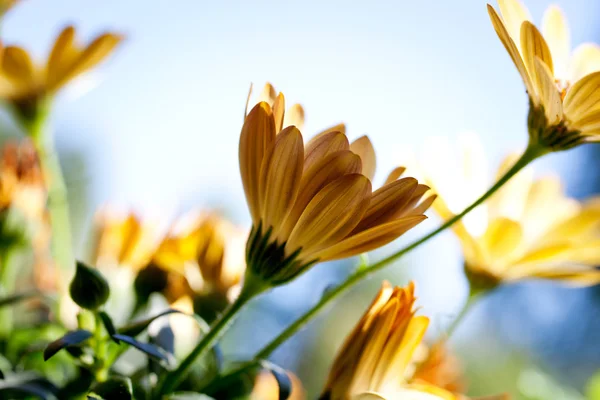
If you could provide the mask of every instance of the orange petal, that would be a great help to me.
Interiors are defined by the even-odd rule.
[[[257,225],[260,219],[259,178],[260,170],[263,160],[268,149],[275,140],[275,124],[272,112],[270,107],[266,102],[261,102],[254,107],[247,116],[241,131],[239,149],[240,171],[246,197],[250,212],[254,223]]]
[[[374,149],[371,142],[367,136],[363,136],[350,144],[350,150],[357,154],[361,157],[362,165],[363,168],[362,173],[371,180],[373,179],[375,173],[376,165],[376,158]]]
[[[304,166],[305,170],[309,169],[316,163],[330,154],[349,149],[349,144],[346,136],[342,133],[338,131],[333,131],[317,135],[307,143],[305,151],[305,157]]]
[[[47,62],[47,83],[50,88],[55,87],[57,82],[61,80],[62,73],[69,68],[79,53],[74,44],[75,30],[73,26],[67,26],[59,35],[56,40]]]
[[[348,174],[326,185],[310,202],[299,219],[290,236],[287,248],[292,252],[302,247],[303,254],[311,253],[315,250],[335,244],[351,232],[359,222],[367,208],[371,191],[371,185],[369,180],[361,174]]]
[[[302,132],[304,127],[305,113],[303,107],[299,104],[294,104],[285,113],[283,126],[289,126],[294,125]]]
[[[273,226],[275,231],[283,222],[295,201],[301,181],[304,156],[304,145],[301,133],[297,128],[292,126],[285,129],[278,134],[274,145],[267,153],[262,165],[259,187],[260,202],[262,210],[262,218],[264,229]]]
[[[283,124],[285,112],[285,99],[283,94],[281,93],[277,96],[273,105],[273,112],[275,123],[276,133],[279,133],[283,127]]]
[[[29,55],[25,50],[19,47],[9,46],[4,49],[4,52],[2,58],[2,69],[7,78],[16,82],[20,85],[27,86],[33,85],[35,77],[35,72],[33,64]]]
[[[402,174],[406,171],[406,167],[397,167],[391,171],[386,180],[384,184],[385,185],[386,185],[395,181],[402,176]]]

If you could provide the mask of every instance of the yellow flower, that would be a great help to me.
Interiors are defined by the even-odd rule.
[[[57,92],[70,81],[93,68],[107,57],[122,40],[122,36],[112,33],[99,34],[88,46],[82,46],[76,42],[76,32],[74,27],[68,26],[59,34],[49,55],[45,65],[34,65],[28,53],[22,48],[15,46],[8,46],[2,50],[2,60],[0,72],[0,97],[11,103],[18,111],[21,117],[28,120],[35,116],[43,102]]]
[[[492,287],[500,283],[533,278],[551,279],[574,285],[593,285],[600,282],[600,271],[593,267],[600,264],[600,197],[594,198],[582,203],[565,196],[560,181],[555,177],[545,177],[534,179],[532,169],[525,169],[518,174],[487,201],[466,218],[452,226],[462,245],[465,261],[465,268],[473,284]],[[482,173],[487,167],[474,137],[467,141],[472,147],[464,153],[462,172],[442,156],[448,147],[440,143],[440,150],[433,155],[438,161],[437,165],[431,162],[427,164],[429,176],[426,181],[439,196],[432,208],[445,220],[450,219],[475,199],[461,188],[482,186],[481,193],[491,184]],[[509,157],[500,167],[498,177],[513,164],[515,157]]]
[[[331,400],[364,399],[415,399],[431,400],[456,399],[455,395],[422,380],[418,382],[413,380],[414,369],[411,363],[429,324],[429,319],[424,316],[415,316],[414,304],[415,300],[413,282],[404,288],[399,287],[393,288],[385,281],[373,302],[341,347],[330,371],[323,398]]]
[[[495,29],[521,76],[527,90],[531,103],[528,123],[531,142],[556,150],[564,150],[585,142],[600,141],[600,96],[596,87],[600,84],[600,47],[590,43],[582,44],[570,54],[569,32],[566,20],[559,8],[552,5],[546,12],[543,19],[542,34],[531,21],[528,10],[519,0],[498,0],[502,17],[501,19],[492,6],[488,5],[488,11]]]
[[[279,400],[279,386],[276,379],[271,372],[265,371],[261,371],[256,378],[252,392],[249,397],[249,400]],[[292,390],[288,400],[303,400],[307,398],[305,392],[299,379],[294,374],[287,372],[288,375],[292,384]]]
[[[278,114],[274,116],[278,133],[283,127],[287,127],[293,125],[301,131],[303,130],[304,124],[305,112],[303,108],[300,104],[294,104],[284,111],[284,97],[282,93],[277,93],[272,84],[267,82],[264,86],[256,102],[251,103],[252,91],[253,87],[251,86],[248,95],[245,111],[245,118],[250,110],[249,105],[254,106],[262,101],[268,103],[271,108],[275,108],[276,103],[278,103],[277,108]]]
[[[245,243],[248,233],[215,213],[196,213],[184,215],[162,242],[153,258],[155,264],[159,266],[176,272],[186,277],[186,283],[196,299],[208,304],[196,304],[196,309],[211,306],[217,306],[215,312],[220,313],[231,300],[237,295],[240,281],[245,271]],[[179,295],[183,289],[179,287]],[[177,297],[175,293],[169,297]]]
[[[260,102],[248,114],[241,132],[239,151],[241,176],[253,224],[253,228],[247,246],[247,265],[253,274],[272,284],[281,284],[295,277],[315,262],[345,258],[378,248],[390,242],[425,219],[423,213],[434,199],[429,198],[418,204],[421,198],[428,188],[411,177],[397,180],[403,169],[394,170],[386,185],[372,193],[370,180],[375,170],[375,155],[368,137],[362,137],[350,145],[343,131],[343,125],[322,132],[305,145],[299,129],[292,125],[280,130],[283,125],[285,104],[281,93],[272,108],[267,102]]]
[[[465,384],[462,365],[459,360],[449,349],[446,342],[442,340],[437,342],[430,346],[422,345],[420,353],[414,357],[415,365],[415,369],[411,379],[416,382],[424,382],[449,391],[453,393],[465,393]]]
[[[96,232],[97,238],[93,264],[99,267],[108,267],[119,266],[131,268],[137,271],[147,266],[154,255],[162,237],[157,225],[143,220],[133,213],[122,214],[110,209],[104,209],[96,216]]]

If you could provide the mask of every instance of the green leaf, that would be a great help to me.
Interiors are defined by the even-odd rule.
[[[164,398],[167,400],[214,400],[214,398],[203,394],[192,392],[176,392]]]
[[[117,332],[115,328],[111,318],[110,317],[105,311],[101,311],[100,313],[99,311],[99,316],[106,330],[112,339],[118,344],[120,342],[113,337]]]
[[[163,316],[175,313],[179,313],[184,314],[184,313],[178,310],[172,309],[168,309],[152,317],[129,324],[122,327],[118,329],[118,334],[126,335],[131,337],[135,337],[140,334],[155,320]]]
[[[0,380],[0,398],[5,399],[12,399],[19,395],[31,395],[36,396],[44,400],[57,400],[56,394],[58,390],[54,385],[45,379],[33,374],[26,373],[20,375],[12,376],[6,379]]]
[[[93,336],[92,333],[86,330],[78,330],[69,332],[62,337],[54,341],[47,345],[43,353],[44,357],[44,361],[47,361],[49,359],[59,351],[66,347],[80,344],[88,339]]]
[[[155,358],[162,361],[169,363],[172,361],[172,357],[169,357],[168,353],[164,352],[158,347],[154,345],[147,343],[140,342],[132,337],[126,335],[120,334],[114,335],[115,339],[122,341]]]
[[[588,381],[586,385],[586,400],[600,400],[600,370],[598,370]]]
[[[287,373],[284,369],[270,362],[266,361],[262,361],[261,365],[272,374],[275,378],[278,384],[279,388],[279,400],[286,400],[290,397],[292,390],[292,382]]]
[[[133,400],[133,395],[132,384],[130,378],[120,377],[113,377],[104,382],[98,383],[91,390],[90,396],[96,395],[103,399],[118,400]]]
[[[19,302],[36,296],[40,294],[39,292],[35,291],[31,291],[29,292],[19,293],[11,295],[6,297],[0,298],[0,307],[2,307],[14,304]]]

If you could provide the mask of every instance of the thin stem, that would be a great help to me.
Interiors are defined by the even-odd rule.
[[[470,311],[473,308],[474,304],[478,302],[485,292],[481,292],[475,293],[471,290],[465,303],[448,328],[446,332],[446,338],[450,339],[453,334],[464,318]]]
[[[67,189],[52,136],[46,130],[47,112],[40,112],[33,122],[26,126],[38,153],[48,192],[48,206],[52,235],[52,251],[54,260],[63,272],[72,273],[74,266],[74,258],[73,253]]]
[[[97,382],[101,382],[105,381],[108,377],[108,371],[106,363],[106,346],[103,327],[103,323],[99,313],[94,311],[95,327],[94,333],[95,353],[96,362],[95,367],[95,378]]]
[[[243,289],[239,296],[220,317],[210,326],[212,327],[191,352],[181,363],[178,368],[168,374],[156,392],[159,396],[171,393],[180,385],[187,375],[194,362],[206,354],[229,328],[240,310],[253,298],[267,288],[260,283],[252,278],[252,274],[247,274]]]
[[[410,244],[404,248],[382,260],[370,266],[359,270],[350,276],[341,284],[324,295],[321,300],[257,353],[253,360],[232,372],[236,373],[245,368],[250,368],[256,361],[266,358],[276,349],[302,328],[336,298],[362,280],[370,276],[437,235],[453,225],[475,208],[480,205],[529,163],[547,153],[549,151],[542,147],[530,144],[523,154],[509,170],[484,194],[464,210],[447,221],[437,229]],[[228,374],[218,379],[226,379],[231,374]]]
[[[10,295],[14,292],[15,286],[15,282],[17,273],[16,250],[10,247],[2,247],[0,250],[0,287],[2,291],[2,296],[6,295]],[[0,309],[0,319],[3,323],[0,323],[0,338],[7,338],[11,333],[13,325],[13,307],[5,306]]]

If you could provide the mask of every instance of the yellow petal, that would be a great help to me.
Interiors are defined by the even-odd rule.
[[[380,188],[372,194],[368,209],[359,224],[352,233],[356,233],[390,221],[402,213],[405,209],[406,204],[410,201],[411,197],[418,185],[417,180],[413,178],[404,178],[404,179],[393,182]]]
[[[281,93],[277,96],[273,105],[273,112],[275,123],[276,133],[279,133],[283,127],[284,118],[285,110],[285,99],[283,94]]]
[[[315,257],[323,261],[347,258],[353,256],[379,248],[391,242],[426,219],[428,218],[422,214],[415,216],[403,217],[390,222],[376,226],[372,228],[351,236],[338,243],[315,254]]]
[[[573,123],[573,127],[578,130],[584,135],[598,135],[600,132],[600,109],[599,109],[587,114],[580,119]]]
[[[402,174],[406,171],[406,167],[396,167],[396,168],[392,170],[386,179],[384,185],[386,185],[394,181],[395,181],[402,176]]]
[[[310,202],[302,214],[291,234],[286,249],[293,252],[302,247],[304,254],[312,253],[316,250],[335,244],[351,232],[360,221],[368,205],[371,191],[371,185],[369,180],[361,174],[348,174],[325,186]]]
[[[529,12],[522,2],[518,0],[498,0],[501,15],[507,30],[511,37],[515,40],[519,40],[522,24],[523,22],[532,20]]]
[[[277,93],[275,89],[271,84],[267,82],[264,86],[260,96],[259,97],[258,102],[265,102],[269,104],[272,108],[276,100],[277,94]]]
[[[527,275],[522,276],[516,279],[535,278],[546,279],[559,281],[569,286],[578,287],[592,286],[600,283],[600,270],[580,265],[565,265],[563,264],[554,268],[541,268],[538,270],[529,270]]]
[[[534,61],[539,93],[541,101],[545,109],[545,113],[549,124],[556,124],[562,120],[563,114],[562,100],[551,72],[546,64],[537,57]]]
[[[519,44],[519,34],[513,38],[509,34],[504,24],[494,9],[488,3],[487,7],[489,15],[495,30],[517,69],[524,83],[529,96],[536,105],[538,104],[537,93],[534,89],[530,74],[527,69],[519,52],[519,50],[514,40],[516,40]]]
[[[273,115],[270,107],[266,102],[261,102],[254,107],[247,116],[241,131],[239,149],[240,171],[246,197],[250,212],[254,223],[258,224],[261,212],[259,194],[259,178],[260,170],[263,160],[268,149],[275,140],[275,125]]]
[[[577,240],[589,239],[600,227],[600,208],[593,207],[583,207],[580,211],[569,218],[563,221],[545,234],[545,241],[564,239]]]
[[[297,198],[281,229],[278,234],[278,238],[283,242],[287,239],[306,207],[316,194],[328,184],[345,175],[350,174],[360,173],[362,167],[360,157],[348,150],[342,150],[331,154],[321,159],[307,170],[303,174]]]
[[[593,72],[600,71],[600,46],[594,43],[584,43],[576,47],[571,58],[570,71],[570,78],[572,82],[575,82],[587,75]]]
[[[248,112],[248,110],[252,93],[253,89],[253,85],[251,82],[250,85],[246,100],[246,102],[244,112],[244,120],[246,119]]]
[[[362,136],[350,144],[350,150],[360,156],[362,163],[362,173],[371,180],[373,179],[375,173],[376,165],[376,159],[375,152],[373,146],[371,142],[367,136]]]
[[[272,226],[276,231],[286,217],[295,201],[300,185],[302,175],[304,155],[304,145],[301,133],[297,128],[292,126],[285,129],[278,134],[274,145],[265,156],[261,169],[259,188],[260,201],[262,212],[263,229],[267,229]]]
[[[482,239],[488,254],[491,260],[502,259],[510,256],[514,251],[516,251],[522,240],[522,228],[517,222],[504,218],[499,218],[492,221],[489,225]]]
[[[304,167],[306,171],[322,159],[336,152],[349,149],[349,144],[346,136],[342,133],[338,131],[332,131],[317,135],[308,142],[306,146],[305,153]]]
[[[2,68],[6,77],[20,85],[25,86],[30,86],[34,83],[35,75],[34,67],[28,54],[24,49],[13,46],[9,46],[4,49],[2,57]]]
[[[573,124],[578,125],[580,119],[584,118],[589,114],[597,110],[600,105],[600,75],[600,71],[587,75],[575,83],[571,89],[567,93],[564,102],[565,113]]]
[[[522,24],[521,31],[521,52],[524,62],[536,88],[539,92],[542,86],[545,82],[543,80],[544,78],[538,74],[538,69],[535,64],[536,57],[540,59],[549,69],[552,82],[554,82],[553,75],[553,65],[552,56],[545,40],[539,31],[532,23],[526,21]]]
[[[55,87],[57,82],[61,81],[61,76],[66,70],[70,68],[73,62],[79,53],[74,44],[75,30],[73,26],[66,26],[56,40],[47,62],[47,83],[49,87]]]
[[[420,215],[425,213],[432,205],[437,198],[438,196],[434,194],[430,196],[429,196],[416,207],[405,214],[405,216]]]
[[[557,5],[552,5],[548,7],[543,16],[542,29],[543,36],[546,40],[553,58],[555,71],[555,76],[562,79],[566,79],[570,78],[567,72],[567,64],[569,60],[570,50],[570,34],[568,24],[562,11]]]
[[[374,392],[365,392],[353,396],[350,400],[386,400],[386,398],[381,395]]]
[[[303,108],[300,104],[294,104],[285,113],[283,126],[288,126],[295,125],[302,133],[304,126],[305,112]]]
[[[335,125],[320,132],[315,136],[315,138],[321,135],[323,135],[332,132],[340,132],[344,134],[346,134],[346,127],[344,123],[340,123],[340,124]]]
[[[54,90],[58,89],[70,80],[92,68],[104,60],[124,38],[119,35],[107,33],[98,37],[84,49],[70,67],[49,89]]]

